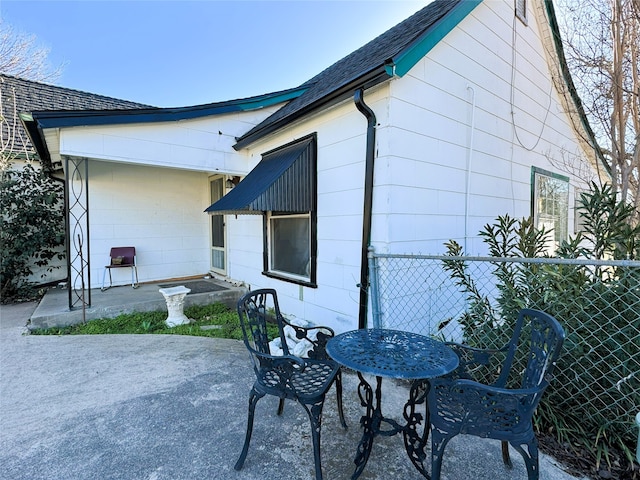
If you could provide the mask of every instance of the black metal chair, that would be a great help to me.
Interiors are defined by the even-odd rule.
[[[428,400],[432,439],[432,480],[439,480],[444,451],[448,442],[457,434],[467,434],[501,441],[503,461],[508,467],[512,467],[508,446],[509,442],[524,458],[529,480],[537,480],[539,476],[538,450],[532,422],[533,413],[552,377],[553,370],[560,353],[565,336],[564,330],[554,318],[544,312],[524,308],[518,315],[511,340],[502,349],[484,350],[458,344],[448,343],[460,357],[459,367],[452,375],[432,380]],[[492,365],[491,357],[497,353],[505,356],[495,383],[488,385],[473,380],[473,375],[478,373],[478,369]],[[513,388],[509,382],[510,374],[518,375],[522,372],[519,387]],[[527,354],[519,362],[514,360],[519,344]]]
[[[339,415],[342,426],[347,429],[342,406],[342,379],[339,365],[328,357],[325,350],[326,343],[335,334],[329,327],[299,327],[288,322],[281,316],[275,289],[260,289],[248,293],[239,300],[237,307],[245,344],[251,355],[256,376],[256,380],[250,392],[247,428],[244,445],[240,456],[234,468],[240,471],[246,458],[252,433],[255,409],[258,400],[265,395],[272,395],[280,398],[277,414],[282,415],[285,399],[295,400],[303,406],[310,419],[315,463],[315,475],[318,480],[322,479],[320,441],[322,411],[326,393],[335,382]],[[309,342],[308,358],[302,358],[291,355],[287,346],[285,329],[291,328],[298,340]],[[267,333],[267,325],[270,321],[277,324],[284,354],[281,356],[271,355]]]

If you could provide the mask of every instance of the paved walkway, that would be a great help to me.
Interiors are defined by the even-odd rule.
[[[88,479],[135,480],[195,480],[204,479],[261,480],[307,480],[313,478],[312,449],[307,416],[296,404],[288,403],[281,419],[275,415],[277,400],[268,397],[259,402],[252,443],[242,472],[232,470],[244,438],[247,400],[253,376],[244,346],[238,341],[166,335],[37,336],[25,334],[25,323],[37,306],[32,303],[0,307],[0,478],[4,480],[84,480]],[[324,407],[322,450],[325,480],[349,479],[353,469],[352,461],[360,435],[359,420],[362,413],[356,394],[357,377],[348,373],[345,377],[345,414],[350,428],[345,432],[339,425],[332,391]],[[442,480],[525,480],[526,472],[520,456],[514,452],[514,469],[509,471],[502,466],[498,442],[461,437],[448,444]],[[371,458],[362,476],[362,480],[421,479],[404,452],[401,437],[377,438]],[[407,393],[406,387],[386,382],[383,400],[386,414],[400,416]],[[541,480],[575,480],[544,454],[541,459]]]

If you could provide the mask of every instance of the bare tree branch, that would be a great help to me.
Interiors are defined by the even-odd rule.
[[[49,49],[37,44],[35,36],[26,34],[18,31],[12,26],[0,20],[0,73],[30,80],[53,82],[59,77],[63,65],[53,68],[48,62]]]
[[[559,21],[562,31],[564,50],[571,73],[586,114],[600,146],[610,164],[615,191],[624,199],[635,205],[637,212],[635,222],[640,221],[640,135],[640,0],[558,0]]]

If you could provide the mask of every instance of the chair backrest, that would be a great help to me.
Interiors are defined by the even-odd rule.
[[[565,332],[557,320],[550,315],[539,310],[523,309],[519,313],[500,376],[495,386],[505,386],[507,380],[513,365],[515,355],[519,344],[526,346],[528,353],[520,387],[524,389],[533,388],[539,388],[539,393],[536,400],[536,404],[551,379],[552,373],[561,350],[565,337]],[[522,333],[526,329],[528,336]]]
[[[112,247],[110,250],[110,265],[119,265],[128,266],[135,265],[135,256],[136,254],[135,247]],[[120,258],[119,262],[118,264],[118,260],[115,261],[113,260]]]
[[[289,354],[284,335],[281,323],[279,320],[281,316],[275,289],[258,289],[250,292],[244,295],[237,303],[237,309],[243,334],[244,343],[250,351],[254,350],[261,353],[270,354],[269,342],[267,332],[267,323],[272,322],[277,322],[282,343],[282,347],[285,355]]]

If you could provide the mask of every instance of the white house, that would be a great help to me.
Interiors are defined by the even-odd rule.
[[[408,19],[341,60],[297,88],[251,98],[177,109],[132,109],[124,111],[32,111],[22,117],[44,161],[63,164],[70,194],[72,262],[77,262],[72,240],[79,234],[85,239],[85,263],[93,286],[97,286],[111,246],[133,245],[137,248],[140,282],[212,273],[252,288],[276,287],[283,312],[342,331],[366,322],[368,274],[366,267],[366,249],[394,253],[443,253],[445,240],[456,239],[471,253],[484,253],[476,232],[498,215],[527,216],[533,213],[539,224],[553,225],[558,240],[573,232],[573,201],[586,176],[575,169],[585,164],[591,176],[607,174],[577,100],[564,61],[551,0],[436,0]],[[126,284],[127,273],[113,279]],[[79,272],[71,280],[79,285]]]

